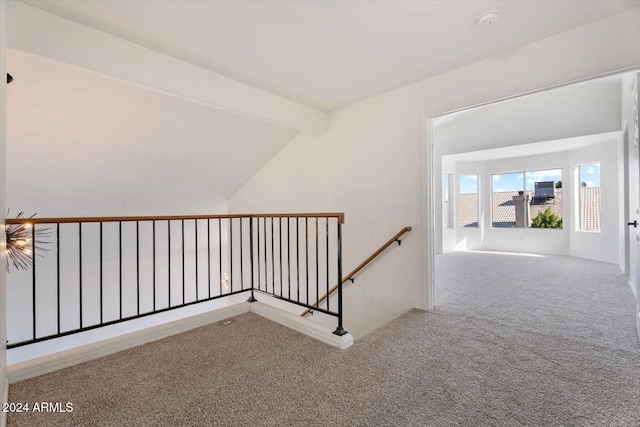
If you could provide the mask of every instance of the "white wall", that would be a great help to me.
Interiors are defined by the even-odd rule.
[[[455,161],[455,167],[458,177],[464,175],[478,175],[478,196],[479,200],[478,227],[460,227],[460,206],[457,198],[454,198],[454,207],[456,222],[456,233],[454,243],[442,246],[452,250],[456,249],[461,250],[478,250],[482,249],[486,229],[484,224],[490,214],[490,209],[481,201],[488,196],[486,185],[488,181],[486,169],[486,162],[476,161]],[[445,156],[442,160],[454,161],[454,156]],[[459,182],[455,192],[459,193]]]
[[[408,119],[388,108],[380,110],[376,107],[363,116],[338,113],[334,115],[328,136],[318,137],[304,134],[297,137],[254,177],[230,202],[230,212],[272,211],[281,212],[315,212],[346,211],[346,222],[343,228],[344,274],[348,273],[402,228],[406,226],[418,227],[404,238],[401,247],[393,246],[371,266],[356,277],[356,283],[345,288],[345,329],[357,337],[398,316],[414,306],[420,295],[421,272],[414,267],[421,263],[419,224],[421,199],[420,176],[420,146],[396,143],[420,137],[419,116],[414,127],[405,125],[406,135],[399,135],[396,128],[387,130],[369,124],[378,120],[388,120],[389,115],[402,122]],[[352,143],[361,140],[367,141],[364,145]]]
[[[447,253],[455,249],[457,243],[457,235],[459,227],[457,219],[458,218],[457,209],[456,196],[459,185],[456,172],[456,162],[446,158],[442,158],[442,177],[443,183],[441,187],[442,191],[436,195],[442,202],[440,211],[443,216],[443,220],[440,225],[442,236],[442,252]],[[445,227],[444,217],[446,214],[444,204],[446,190],[446,186],[444,182],[445,178],[445,174],[449,175],[449,191],[450,195],[449,210],[449,228]]]
[[[6,209],[5,204],[6,182],[6,86],[6,50],[5,21],[6,17],[5,8],[5,1],[0,2],[0,231],[0,247],[5,248],[5,243],[4,222]],[[6,292],[5,257],[3,254],[0,258],[0,394],[2,397],[2,402],[7,402],[7,396],[8,384],[6,372],[6,310]],[[4,425],[6,421],[6,413],[0,414],[0,426]]]
[[[427,258],[423,252],[429,232],[423,228],[427,213],[422,210],[426,188],[421,185],[427,162],[424,158],[425,125],[427,117],[464,107],[640,63],[640,9],[635,9],[523,47],[503,55],[472,64],[339,110],[332,114],[329,132],[323,136],[300,134],[228,201],[230,212],[248,212],[260,210],[295,211],[337,210],[346,212],[344,255],[345,270],[354,267],[403,226],[409,225],[415,227],[400,248],[396,248],[363,273],[355,285],[348,285],[345,292],[345,328],[357,338],[413,307],[429,307],[433,302],[428,297],[429,270],[423,269]],[[435,170],[436,190],[440,188],[441,170]]]
[[[574,193],[571,205],[571,216],[574,221],[574,227],[571,228],[570,249],[571,256],[596,260],[616,264],[622,265],[624,261],[624,240],[620,228],[624,194],[620,186],[620,179],[623,173],[621,169],[622,145],[621,139],[618,137],[608,142],[574,151],[570,153],[572,188],[578,185],[576,181],[578,165],[599,161],[601,165],[601,232],[578,231],[575,225],[578,217],[576,210],[577,202],[577,197]]]
[[[637,74],[625,76],[622,87],[622,112],[621,125],[628,135],[624,149],[628,153],[626,166],[627,174],[626,178],[628,181],[624,183],[625,192],[624,193],[628,198],[629,202],[626,207],[624,222],[631,222],[640,219],[640,215],[636,210],[639,206],[639,195],[638,191],[629,191],[629,188],[636,188],[640,183],[640,178],[638,175],[640,164],[640,160],[638,154],[636,129],[637,123],[637,111],[634,111],[639,107],[633,108],[637,103],[635,95],[638,91],[637,85],[638,81]],[[630,277],[630,286],[637,299],[640,288],[637,275],[638,271],[636,265],[640,265],[638,247],[636,236],[639,230],[625,226],[626,240],[628,244],[629,254],[628,258],[629,264],[626,269]]]

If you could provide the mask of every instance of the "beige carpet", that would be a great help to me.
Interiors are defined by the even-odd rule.
[[[360,340],[350,350],[337,350],[250,313],[237,317],[231,325],[216,324],[10,386],[10,402],[73,402],[74,412],[9,414],[8,426],[305,426],[309,425],[346,426],[630,426],[640,425],[640,354],[634,322],[634,302],[625,278],[615,266],[562,257],[539,258],[457,253],[438,258],[438,308],[431,312],[414,310]]]

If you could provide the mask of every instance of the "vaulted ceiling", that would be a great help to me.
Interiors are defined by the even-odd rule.
[[[617,74],[503,101],[442,116],[434,121],[434,137],[439,154],[455,155],[458,161],[483,161],[493,159],[519,157],[545,153],[559,152],[597,143],[603,139],[610,139],[610,133],[620,131],[622,126],[623,74]]]
[[[279,0],[213,1],[190,0],[126,1],[24,0],[29,4],[237,80],[326,112],[518,47],[640,5],[638,0],[617,1],[551,0],[519,1],[490,0],[370,1],[285,1]],[[483,11],[500,10],[501,21],[490,27],[478,27],[475,20]]]
[[[13,209],[37,211],[42,214],[61,215],[93,214],[92,208],[100,205],[100,214],[198,213],[228,199],[301,130],[326,128],[326,113],[385,92],[524,45],[640,5],[640,0],[616,1],[288,1],[192,1],[188,0],[126,1],[23,1],[13,5],[57,18],[49,28],[38,32],[41,21],[13,19],[10,12],[8,69],[15,79],[8,89],[7,202]],[[190,94],[145,84],[123,74],[139,72],[128,65],[145,61],[132,52],[156,52],[166,59],[163,64],[183,64],[189,76],[146,64],[148,71],[185,88],[194,77],[205,76],[190,87]],[[59,18],[91,30],[78,45],[87,50],[77,53],[53,32],[66,29]],[[91,54],[122,75],[84,68],[68,58]],[[476,25],[476,16],[489,9],[500,9],[502,21],[487,28]],[[101,34],[147,50],[105,50]],[[234,81],[242,89],[244,110],[234,106],[234,97],[217,89],[231,87]],[[30,44],[48,45],[67,57],[53,57],[22,47]],[[226,106],[209,102],[217,96],[226,97]],[[29,43],[18,40],[30,24]],[[223,86],[208,85],[225,79]],[[209,98],[197,98],[200,91]]]
[[[11,50],[8,55],[11,71],[17,77],[8,87],[7,199],[14,209],[27,210],[49,215],[93,215],[95,207],[104,213],[139,214],[145,207],[162,206],[162,211],[147,212],[158,215],[195,213],[198,208],[213,209],[226,201],[252,175],[296,135],[297,131],[240,115],[208,107],[109,79],[66,64],[19,51]],[[173,206],[173,212],[166,211],[168,206]]]

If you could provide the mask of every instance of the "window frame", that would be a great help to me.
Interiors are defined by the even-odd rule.
[[[459,213],[458,218],[458,225],[462,228],[480,228],[480,174],[476,173],[477,174],[458,174],[458,190],[457,194],[458,202],[458,209]],[[476,209],[475,214],[475,225],[464,225],[462,222],[462,194],[466,195],[470,195],[475,194]],[[461,187],[463,183],[463,177],[475,177],[475,193],[462,193]]]
[[[601,219],[602,211],[602,203],[601,199],[602,195],[601,170],[601,166],[602,162],[599,160],[580,163],[576,167],[577,174],[576,187],[577,196],[576,199],[577,203],[576,210],[577,214],[575,230],[578,232],[593,233],[602,233],[602,227]],[[584,202],[583,188],[599,188],[600,190],[599,202],[597,206],[597,229],[583,228],[583,202]],[[590,186],[588,185],[582,186],[583,182],[588,182],[583,180],[583,173],[582,168],[586,166],[597,165],[598,165],[598,171],[599,181],[598,186]]]
[[[454,224],[455,222],[453,212],[452,194],[453,182],[453,178],[454,174],[445,172],[443,174],[442,201],[443,229],[448,230],[454,229]]]
[[[539,172],[547,172],[558,171],[560,172],[560,176],[558,180],[554,180],[554,189],[558,182],[563,182],[564,178],[564,171],[562,167],[552,167],[550,168],[545,168],[521,170],[506,172],[502,172],[490,173],[491,187],[491,191],[489,200],[490,204],[490,221],[492,229],[516,229],[520,230],[525,229],[539,229],[528,225],[524,227],[506,226],[496,226],[493,224],[501,222],[494,220],[495,208],[494,198],[495,190],[495,176],[508,175],[522,175],[522,189],[509,190],[524,194],[535,195],[535,189],[527,189],[527,180],[529,175]],[[562,214],[560,215],[561,219],[565,217],[565,209],[564,190],[561,210]],[[566,227],[563,220],[562,228],[554,228],[557,230],[564,230]],[[529,200],[533,200],[532,196]],[[515,220],[515,213],[514,215],[514,222]],[[532,220],[533,216],[529,218]]]

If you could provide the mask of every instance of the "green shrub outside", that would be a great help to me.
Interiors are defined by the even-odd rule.
[[[552,212],[550,208],[546,208],[544,212],[539,212],[537,216],[533,218],[531,226],[533,228],[562,228],[562,218]]]

